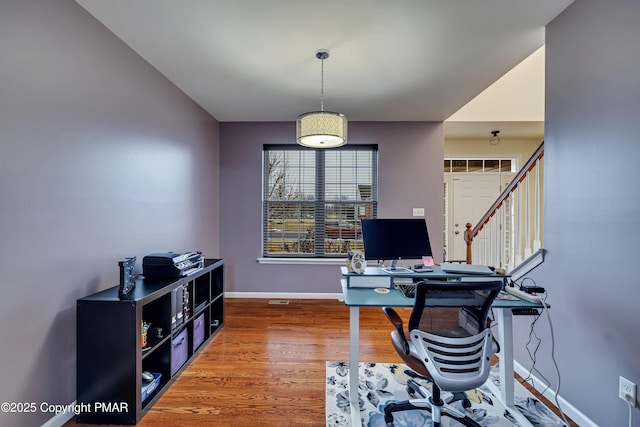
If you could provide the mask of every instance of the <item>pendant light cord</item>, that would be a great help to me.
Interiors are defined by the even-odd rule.
[[[323,84],[324,77],[323,79],[324,73],[324,58],[320,58],[321,60],[321,110],[323,113],[324,109],[323,105],[324,103],[324,82]]]

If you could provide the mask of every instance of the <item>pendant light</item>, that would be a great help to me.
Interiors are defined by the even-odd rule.
[[[329,111],[324,111],[324,87],[323,83],[324,75],[324,62],[329,56],[329,51],[325,49],[320,49],[315,53],[316,58],[321,60],[321,96],[320,111],[315,111],[302,114],[296,118],[296,139],[297,143],[303,146],[314,148],[334,148],[346,144],[347,140],[347,119],[343,114]]]

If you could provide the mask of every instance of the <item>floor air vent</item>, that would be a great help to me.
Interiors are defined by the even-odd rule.
[[[285,305],[289,304],[289,300],[269,300],[269,304],[272,305]]]

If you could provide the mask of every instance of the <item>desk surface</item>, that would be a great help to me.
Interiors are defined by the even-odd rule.
[[[342,289],[346,306],[363,306],[382,307],[386,306],[395,307],[412,307],[414,304],[414,298],[408,298],[403,295],[401,291],[391,288],[388,293],[377,293],[374,288],[358,287],[348,287],[346,277],[351,276],[362,276],[362,274],[353,273],[348,271],[347,267],[341,267],[341,272],[344,278],[341,281]],[[490,278],[501,279],[506,276],[496,274],[489,276],[454,274],[443,272],[439,267],[435,266],[431,272],[392,273],[392,274],[380,271],[379,267],[367,267],[364,274],[366,276],[381,276],[415,278],[422,278],[458,280],[465,278]],[[540,308],[544,306],[540,303],[536,303],[514,297],[510,295],[504,299],[498,297],[491,306],[495,308]]]
[[[506,276],[500,274],[486,275],[455,273],[449,273],[444,271],[438,266],[431,267],[432,271],[418,272],[413,271],[407,272],[395,272],[391,273],[382,271],[380,267],[374,266],[366,267],[365,272],[361,274],[352,272],[350,272],[346,266],[341,266],[341,272],[344,277],[357,277],[366,276],[379,277],[402,278],[445,279],[458,279],[462,277],[484,277],[503,278]]]

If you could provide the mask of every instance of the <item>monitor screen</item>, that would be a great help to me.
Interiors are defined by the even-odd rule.
[[[424,256],[432,256],[432,253],[425,219],[361,219],[365,260],[395,261],[402,259],[420,259]]]

